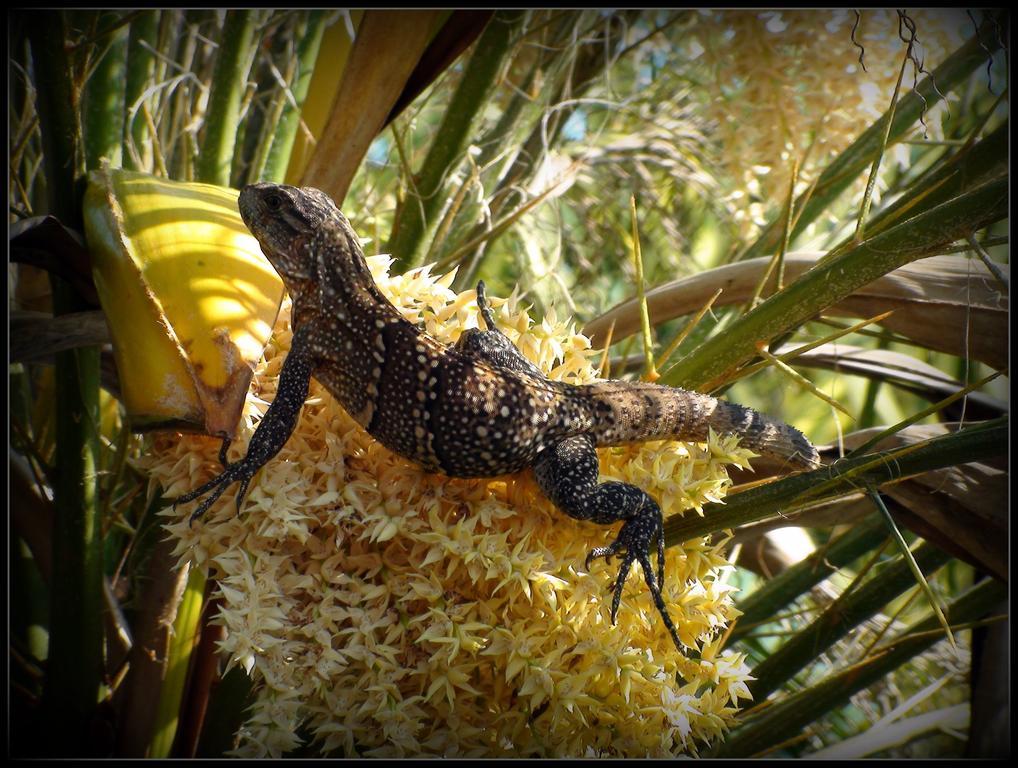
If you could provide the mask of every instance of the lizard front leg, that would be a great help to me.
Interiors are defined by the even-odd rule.
[[[614,584],[610,620],[615,624],[624,584],[633,562],[639,562],[655,605],[679,652],[685,650],[665,605],[661,590],[663,579],[664,549],[663,521],[659,506],[647,493],[632,485],[620,482],[598,483],[598,462],[593,439],[587,434],[566,439],[544,450],[537,458],[533,469],[539,486],[554,504],[571,517],[604,525],[624,521],[616,540],[608,546],[593,549],[586,558],[587,568],[593,559],[604,556],[608,561],[617,554],[623,561]],[[651,564],[649,550],[652,543],[657,543],[658,566],[656,576]]]
[[[304,326],[294,334],[290,351],[283,363],[276,396],[252,436],[246,455],[239,462],[231,463],[226,462],[226,451],[230,443],[229,438],[225,438],[218,457],[225,470],[212,480],[174,500],[173,507],[193,500],[213,491],[191,515],[190,522],[203,515],[233,482],[241,483],[236,498],[238,513],[251,480],[258,470],[280,451],[294,430],[302,406],[307,396],[313,367],[311,353],[310,326]]]

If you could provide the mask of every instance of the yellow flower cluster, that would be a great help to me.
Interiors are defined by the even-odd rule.
[[[256,680],[257,700],[242,728],[237,755],[278,756],[299,746],[298,727],[311,734],[322,753],[352,756],[664,756],[689,752],[721,736],[747,693],[748,669],[741,655],[719,650],[721,632],[737,614],[723,577],[730,567],[719,544],[697,540],[667,550],[664,596],[683,641],[702,655],[680,656],[656,612],[637,565],[626,587],[616,626],[609,624],[610,590],[617,566],[598,561],[587,574],[582,564],[589,549],[612,541],[617,529],[571,520],[543,497],[529,472],[488,480],[461,480],[430,474],[386,450],[363,431],[315,381],[293,437],[256,478],[238,516],[232,490],[193,528],[186,521],[191,507],[166,512],[179,557],[208,570],[222,599],[221,621],[227,631],[221,650]],[[713,435],[707,445],[659,442],[602,451],[602,473],[639,485],[661,501],[666,514],[677,514],[723,496],[729,484],[725,463],[745,464],[750,452]],[[387,257],[368,260],[381,290],[410,317],[446,344],[479,320],[473,291],[453,294],[450,275],[435,279],[426,269],[389,277]],[[557,379],[583,383],[596,376],[588,341],[552,315],[534,325],[516,299],[492,301],[500,326],[527,356]],[[217,441],[190,436],[161,436],[141,463],[170,498],[195,487],[216,470]],[[244,452],[254,425],[271,400],[291,337],[287,303],[257,372],[233,460]]]
[[[888,109],[907,46],[900,37],[897,12],[885,9],[861,9],[853,40],[862,47],[865,72],[859,62],[860,49],[852,42],[856,16],[852,10],[721,11],[704,14],[696,27],[699,38],[697,46],[714,79],[703,107],[717,125],[713,135],[722,150],[719,160],[737,189],[729,198],[747,237],[765,224],[774,206],[786,200],[794,161],[800,163],[796,195],[803,193],[835,156],[844,150]],[[908,9],[908,15],[915,22],[918,44],[915,51],[925,70],[932,70],[975,31],[963,9]],[[929,139],[944,138],[941,125],[945,104],[931,105],[924,118]],[[907,147],[901,143],[889,149],[889,157],[899,163],[907,162]],[[908,66],[902,83],[902,96],[913,86],[913,68]],[[922,138],[923,127],[917,124],[913,137]],[[859,181],[859,194],[865,184],[865,175]]]

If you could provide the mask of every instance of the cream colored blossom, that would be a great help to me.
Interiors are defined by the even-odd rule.
[[[223,653],[255,680],[257,698],[239,735],[238,756],[278,756],[299,746],[298,729],[311,734],[322,753],[370,756],[665,756],[691,751],[721,736],[748,692],[744,657],[715,651],[721,632],[738,613],[719,575],[727,564],[723,541],[696,540],[666,550],[664,597],[690,655],[678,654],[635,567],[624,592],[616,627],[609,622],[610,588],[618,565],[598,561],[587,574],[582,564],[589,549],[611,542],[618,529],[572,520],[545,500],[529,472],[487,480],[459,480],[428,473],[374,442],[314,380],[295,432],[280,453],[256,476],[238,516],[232,487],[194,527],[188,524],[189,507],[164,513],[180,559],[207,569],[222,603]],[[725,463],[744,464],[750,452],[712,434],[705,445],[661,441],[600,451],[603,476],[633,482],[660,500],[666,515],[682,514],[723,496],[729,485]],[[427,268],[389,277],[387,257],[373,257],[368,263],[381,290],[409,317],[447,344],[478,322],[474,292],[452,293],[449,276],[433,277]],[[594,381],[596,356],[587,340],[551,313],[536,325],[516,300],[491,300],[506,335],[553,377],[576,382]],[[194,436],[160,436],[141,463],[170,496],[195,487],[217,470],[218,441]],[[274,393],[282,360],[290,344],[289,305],[284,303],[273,340],[257,370],[232,460],[241,455]]]
[[[863,47],[865,71],[859,62],[860,49],[852,42],[856,13],[848,9],[786,9],[770,11],[733,10],[702,13],[696,26],[697,47],[713,76],[701,109],[715,124],[712,136],[721,149],[719,161],[734,188],[726,198],[746,238],[754,234],[773,217],[774,206],[787,200],[793,161],[799,164],[796,194],[802,194],[826,166],[889,108],[906,47],[899,35],[898,15],[892,9],[862,9],[853,39]],[[916,58],[931,72],[975,30],[963,9],[907,9],[916,27]],[[949,108],[957,111],[957,96],[948,94],[951,105],[930,103],[922,124],[914,126],[908,138],[943,139],[943,120]],[[899,144],[889,148],[882,168],[889,172],[908,163],[908,146]],[[902,84],[902,97],[913,85],[913,68],[909,65]],[[866,179],[863,173],[853,190],[860,195]]]

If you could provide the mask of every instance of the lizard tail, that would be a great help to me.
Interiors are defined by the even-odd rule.
[[[752,409],[695,392],[643,382],[626,382],[609,380],[579,387],[577,394],[593,405],[591,433],[599,447],[658,439],[672,439],[705,442],[711,427],[716,433],[739,436],[741,444],[760,454],[786,462],[796,469],[814,469],[820,465],[818,452],[805,435],[793,427],[763,415]]]

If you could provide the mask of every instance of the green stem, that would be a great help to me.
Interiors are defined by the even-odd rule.
[[[230,182],[230,173],[239,125],[240,107],[246,88],[246,81],[252,57],[256,12],[249,10],[235,10],[227,12],[213,75],[201,154],[196,165],[196,180],[228,187]]]
[[[736,605],[742,613],[729,638],[729,644],[753,631],[755,627],[767,621],[785,606],[836,571],[877,546],[887,538],[885,525],[877,515],[871,515],[825,547],[818,550],[800,562],[768,581]]]
[[[155,47],[159,28],[159,11],[143,11],[131,22],[128,43],[125,88],[125,120],[122,151],[123,167],[130,170],[145,171],[151,170],[152,137],[140,106],[132,113],[139,99],[152,82],[155,69],[155,56],[151,49]]]
[[[901,221],[913,212],[918,205],[928,207],[942,203],[1001,173],[1007,167],[1009,134],[1008,123],[1006,121],[981,140],[968,144],[951,157],[936,165],[913,184],[911,192],[901,197],[876,214],[866,226],[867,231],[871,237]],[[836,252],[847,246],[846,241],[835,248]]]
[[[306,22],[303,27],[297,51],[297,74],[292,83],[290,90],[294,103],[287,98],[273,138],[266,163],[261,175],[262,180],[281,183],[285,176],[293,146],[300,125],[301,109],[307,95],[312,75],[318,56],[327,16],[326,11],[316,10],[308,13]]]
[[[690,514],[668,518],[664,526],[666,542],[669,546],[718,531],[737,527],[794,511],[799,508],[850,493],[868,485],[875,487],[926,471],[1008,454],[1008,429],[1007,416],[899,449],[856,457],[847,457],[815,471],[796,475],[726,497],[723,503],[713,503],[704,506],[703,515]]]
[[[882,118],[884,125],[879,146],[876,152],[864,192],[863,199],[856,225],[853,242],[861,242],[864,238],[866,221],[869,215],[873,192],[875,188],[882,160],[887,148],[895,112],[897,107],[902,81],[907,64],[912,58],[913,41],[908,41],[906,51],[899,72],[888,110]]]
[[[57,354],[55,362],[56,464],[57,468],[54,498],[53,573],[51,595],[49,659],[45,693],[54,721],[50,724],[71,738],[58,748],[80,756],[87,726],[98,704],[102,666],[102,535],[98,511],[96,478],[99,449],[99,350],[93,346]],[[55,275],[52,279],[56,315],[84,309],[75,291]]]
[[[844,704],[854,694],[866,688],[943,639],[943,631],[936,617],[931,615],[911,627],[861,662],[832,675],[818,684],[774,704],[748,719],[710,752],[708,757],[739,757],[755,755],[797,734],[831,710]],[[980,619],[1007,596],[1007,587],[994,579],[985,579],[952,601],[948,609],[948,620],[955,626]]]
[[[197,630],[202,610],[207,577],[201,568],[191,567],[183,596],[178,606],[167,653],[167,662],[164,681],[159,693],[159,700],[156,712],[152,740],[147,755],[156,759],[169,757],[176,736],[182,698],[184,694],[190,661],[194,650]]]
[[[857,589],[845,593],[812,622],[754,668],[753,675],[756,679],[749,685],[755,701],[761,701],[813,661],[830,646],[882,609],[891,601],[915,585],[916,581],[909,563],[903,558],[881,568],[879,574],[869,579]],[[950,559],[948,555],[924,541],[913,553],[916,564],[927,573],[938,569]]]
[[[876,434],[861,445],[850,452],[849,456],[861,455],[878,443],[926,417],[939,412],[971,392],[978,390],[1003,373],[999,371],[994,371],[979,381],[970,384],[932,405],[919,411]]]
[[[57,217],[66,226],[77,229],[82,227],[81,202],[84,191],[84,162],[79,108],[80,104],[79,95],[74,86],[70,62],[64,48],[67,33],[66,24],[61,11],[32,13],[27,23],[36,89],[36,109],[41,133],[49,213]]]
[[[170,117],[169,121],[172,151],[170,165],[170,178],[182,181],[189,181],[193,180],[191,143],[194,136],[186,129],[191,117],[190,105],[192,94],[189,87],[179,87],[174,90],[172,99],[169,103]],[[181,22],[182,28],[176,45],[175,60],[185,71],[193,71],[196,64],[196,54],[198,50],[198,25],[194,22],[191,13],[184,13]]]
[[[409,196],[400,208],[387,249],[396,258],[394,269],[400,272],[418,266],[427,250],[427,244],[440,218],[439,213],[444,201],[443,191],[447,176],[465,151],[471,130],[478,120],[504,64],[516,31],[525,17],[525,11],[498,11],[485,29],[465,69],[459,85],[454,93],[416,180],[417,194]]]
[[[86,165],[91,170],[99,167],[101,158],[106,158],[113,167],[121,167],[122,157],[127,40],[128,34],[126,28],[119,28],[97,42],[101,57],[85,87],[83,98],[84,114],[84,130]],[[99,24],[102,29],[115,24],[121,14],[108,12],[102,14]]]
[[[873,378],[867,382],[862,405],[860,409],[858,420],[857,422],[860,428],[870,428],[878,423],[877,418],[876,401],[884,381],[880,378]],[[882,338],[877,340],[876,349],[881,350],[888,348],[888,342]]]
[[[99,701],[102,666],[102,539],[98,515],[96,475],[99,446],[99,350],[93,346],[59,353],[55,357],[55,400],[56,448],[54,494],[53,566],[51,593],[49,657],[42,706],[50,728],[62,736],[44,746],[52,754],[81,755],[87,753],[88,728]],[[61,11],[33,15],[29,30],[49,200],[49,212],[71,227],[80,227],[84,169],[78,95],[74,89],[70,65],[64,46],[68,34]],[[51,275],[54,315],[84,310],[84,301],[64,279]]]
[[[798,279],[731,324],[724,334],[711,337],[674,366],[663,383],[693,389],[708,390],[722,382],[726,376],[755,356],[757,341],[774,338],[800,325],[863,286],[905,264],[932,255],[945,246],[1008,215],[1008,178],[1005,172],[979,186],[913,217],[839,254],[826,258]]]
[[[633,245],[633,258],[635,270],[636,296],[639,304],[645,363],[645,380],[653,382],[659,377],[654,362],[654,346],[645,294],[642,253],[639,235],[636,200],[635,193],[630,199],[632,233]]]

